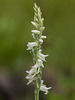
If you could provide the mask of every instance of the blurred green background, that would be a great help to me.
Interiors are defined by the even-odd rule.
[[[13,75],[16,76],[16,73],[18,73],[17,77],[21,76],[23,79],[21,82],[19,78],[20,83],[17,84],[19,84],[22,82],[25,84],[26,90],[21,92],[20,90],[19,94],[20,95],[14,98],[18,98],[14,100],[33,100],[33,94],[29,93],[28,94],[28,89],[29,89],[34,86],[30,85],[31,86],[26,86],[27,80],[24,78],[26,75],[25,71],[30,69],[33,64],[31,55],[30,55],[29,51],[25,50],[27,49],[27,42],[32,41],[33,41],[32,34],[31,36],[31,31],[33,28],[34,27],[30,24],[33,19],[34,14],[33,7],[34,2],[36,2],[38,6],[40,6],[41,9],[43,14],[41,15],[44,17],[45,21],[44,20],[44,25],[46,28],[43,34],[47,36],[47,39],[44,40],[44,44],[42,45],[43,53],[45,54],[49,54],[49,58],[48,56],[47,61],[45,64],[45,68],[43,70],[43,79],[44,79],[47,86],[52,86],[52,88],[47,96],[43,95],[43,93],[40,93],[40,97],[44,99],[39,99],[42,100],[75,100],[75,0],[0,0],[0,72],[2,73],[6,73],[6,75],[10,76],[10,80]],[[24,94],[24,93],[26,93],[25,97]],[[11,84],[14,84],[14,80],[13,83]],[[32,89],[31,92],[33,91]]]

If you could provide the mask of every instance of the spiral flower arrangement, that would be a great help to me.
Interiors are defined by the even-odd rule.
[[[31,83],[33,83],[35,86],[35,100],[39,100],[39,92],[42,91],[46,93],[44,94],[47,94],[49,89],[51,89],[51,87],[45,87],[47,86],[43,84],[44,82],[45,81],[41,80],[42,76],[42,68],[44,68],[44,66],[43,62],[45,61],[46,62],[45,58],[49,55],[46,55],[42,54],[42,51],[41,46],[43,43],[43,39],[44,39],[47,37],[42,35],[42,34],[45,28],[43,25],[44,20],[45,19],[41,17],[42,13],[41,12],[40,7],[38,7],[34,2],[34,21],[31,22],[34,27],[34,30],[31,30],[34,41],[32,42],[28,42],[27,47],[28,47],[27,50],[30,50],[31,55],[32,53],[33,58],[33,62],[34,64],[30,70],[31,71],[25,71],[29,74],[26,76],[26,80],[27,78],[28,80],[27,86],[28,85]]]

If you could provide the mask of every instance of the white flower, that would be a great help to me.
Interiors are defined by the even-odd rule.
[[[51,89],[51,87],[49,87],[47,88],[45,84],[44,86],[43,82],[45,81],[41,80],[41,84],[40,89],[42,91],[46,93],[44,94],[47,94],[49,89]]]
[[[41,18],[40,22],[41,24],[41,26],[43,26],[44,18]]]
[[[39,69],[39,65],[37,63],[34,66],[32,66],[32,69],[30,71],[26,71],[29,74],[30,77],[31,75],[36,74],[40,72],[38,70]],[[38,68],[38,69],[37,68]]]
[[[43,31],[44,31],[45,27],[40,27],[40,30]]]
[[[49,55],[45,55],[40,52],[42,51],[41,48],[38,52],[38,56],[41,60],[46,61],[45,58],[46,57]]]
[[[38,30],[33,30],[30,32],[36,33],[34,34],[39,34],[41,32]]]
[[[41,40],[40,38],[39,41],[42,45],[43,41],[42,38]]]
[[[28,85],[34,81],[35,79],[36,81],[36,77],[29,77],[29,82],[26,84]],[[27,80],[27,77],[26,78]]]
[[[37,23],[32,21],[31,23],[32,23],[37,29],[38,25]]]
[[[44,92],[46,93],[44,94],[47,94],[49,89],[51,89],[51,87],[48,87],[48,89],[45,85],[41,85],[40,90]]]
[[[32,69],[29,71],[25,71],[29,74],[26,76],[26,79],[30,80],[29,81],[27,84],[27,85],[34,81],[36,79],[35,75],[39,73],[40,69],[40,67],[38,63],[36,63],[33,67],[32,65]]]
[[[35,40],[35,36],[33,32],[32,35]]]
[[[29,80],[30,81],[26,84],[28,85],[34,81],[34,79],[33,79]]]
[[[42,13],[39,7],[38,10],[38,16],[41,22],[41,15]]]
[[[41,36],[42,39],[46,38],[46,36]]]
[[[42,60],[38,59],[35,65],[31,67],[33,68],[29,71],[25,71],[29,74],[26,76],[26,79],[30,80],[29,81],[27,84],[27,85],[31,83],[32,82],[37,79],[36,75],[40,72],[40,66],[44,67],[43,62]]]
[[[35,4],[37,3],[34,3],[34,7],[37,8],[39,7]]]
[[[25,71],[30,75],[31,75],[37,72],[37,68],[36,68],[32,66],[32,69],[29,71]]]
[[[41,84],[43,84],[43,82],[45,81],[41,80]]]
[[[38,59],[36,64],[39,66],[40,66],[44,67],[43,62],[41,59]]]
[[[28,42],[27,47],[28,45],[28,49],[26,50],[30,50],[33,49],[34,46],[38,46],[38,43],[36,42]]]

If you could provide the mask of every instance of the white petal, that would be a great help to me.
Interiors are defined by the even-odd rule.
[[[27,79],[31,78],[28,76],[30,75],[26,76],[26,80]]]
[[[44,92],[46,93],[44,94],[47,94],[49,89],[51,89],[51,87],[48,87],[48,89],[45,85],[41,85],[40,90]]]
[[[29,73],[29,75],[31,75],[37,72],[37,68],[33,66],[31,70],[27,73]]]
[[[36,27],[38,27],[38,24],[37,23],[32,21],[31,23]]]
[[[44,18],[41,19],[43,23],[44,19]]]
[[[29,48],[26,50],[29,50],[33,49],[34,46],[38,46],[38,43],[36,42],[28,42],[27,47]]]
[[[43,31],[44,31],[45,27],[41,27],[40,30]]]
[[[26,84],[28,85],[34,81],[32,80],[28,80],[30,81]]]
[[[42,38],[41,40],[40,38],[39,41],[42,45],[43,41]]]
[[[33,32],[32,35],[35,40],[35,36]]]
[[[25,71],[28,73],[29,73],[29,71]]]
[[[40,10],[40,8],[38,8],[38,18],[41,19],[41,14],[42,14]]]
[[[45,81],[41,80],[41,84],[43,84],[43,82]]]
[[[41,38],[46,38],[46,36],[41,36]]]
[[[38,59],[37,62],[38,66],[40,66],[44,67],[43,62],[41,59]]]
[[[41,21],[41,26],[43,26],[44,18],[42,18]]]
[[[38,51],[38,56],[41,60],[46,61],[45,58],[46,57],[49,55],[45,55],[41,53],[41,50]]]
[[[34,4],[35,8],[38,8],[35,2]]]
[[[38,30],[32,30],[31,32],[38,34],[41,32]]]
[[[38,68],[39,67],[37,63],[34,65],[34,68]]]

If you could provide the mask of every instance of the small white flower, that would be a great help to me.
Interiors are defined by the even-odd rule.
[[[31,83],[35,80],[36,80],[35,74],[36,75],[38,73],[36,73],[34,74],[30,76],[28,76],[30,75],[26,76],[26,79],[30,80],[29,81],[27,84],[27,85]]]
[[[33,79],[29,80],[30,81],[26,84],[28,85],[34,81],[34,79]]]
[[[42,45],[43,41],[42,38],[41,40],[40,38],[39,41]]]
[[[26,50],[29,50],[33,49],[34,46],[38,46],[38,43],[36,42],[28,42],[27,47],[29,48]]]
[[[37,10],[34,6],[33,8],[36,13],[37,11]]]
[[[41,36],[42,39],[46,38],[46,36]]]
[[[36,33],[34,34],[39,34],[41,32],[38,30],[33,30],[30,32]]]
[[[44,62],[40,59],[37,60],[37,65],[40,66],[44,67],[43,63]]]
[[[51,89],[51,87],[49,87],[47,88],[45,84],[44,86],[43,82],[45,81],[41,80],[41,84],[40,89],[42,91],[46,93],[44,94],[47,94],[49,89]]]
[[[39,7],[38,10],[38,16],[41,22],[41,15],[42,13]]]
[[[45,81],[41,80],[41,84],[43,84],[43,82]]]
[[[33,67],[32,65],[32,69],[29,71],[25,71],[29,74],[26,76],[26,79],[30,80],[29,81],[27,84],[27,85],[34,81],[36,78],[35,76],[39,73],[40,69],[40,67],[38,63],[36,63]]]
[[[33,32],[32,35],[35,40],[35,36]]]
[[[28,80],[30,81],[26,84],[28,85],[34,81],[35,80],[36,80],[35,76],[33,79],[32,77]]]
[[[46,57],[49,55],[45,55],[40,52],[42,51],[41,48],[38,52],[38,56],[41,60],[46,61],[45,58]]]
[[[31,75],[35,73],[37,69],[35,67],[31,67],[33,68],[29,71],[25,71],[30,75]]]
[[[40,30],[43,31],[44,31],[45,27],[40,27]]]
[[[51,89],[51,87],[48,87],[48,89],[45,85],[41,85],[40,90],[44,92],[46,93],[44,94],[47,94],[49,89]]]
[[[43,26],[44,18],[41,18],[40,22],[41,24],[41,26]]]
[[[30,76],[34,74],[40,72],[36,69],[38,68],[39,70],[39,65],[36,63],[33,67],[32,65],[32,69],[30,71],[26,71],[29,75]]]
[[[35,2],[34,4],[34,5],[37,10],[38,7]]]
[[[37,23],[32,21],[31,23],[32,23],[37,29],[38,25]]]

